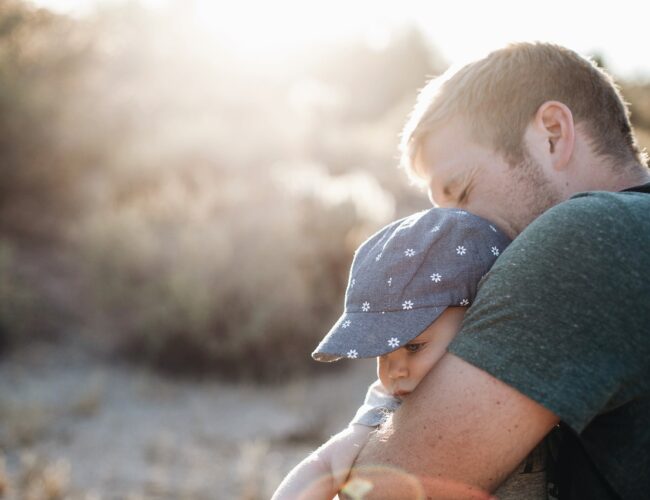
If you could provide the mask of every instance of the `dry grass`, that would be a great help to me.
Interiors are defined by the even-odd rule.
[[[70,485],[71,479],[69,463],[63,460],[49,461],[42,457],[29,453],[23,453],[20,458],[19,469],[13,481],[9,478],[6,470],[4,457],[0,457],[0,497],[9,500],[62,500],[70,497]]]
[[[90,376],[87,381],[74,390],[72,395],[63,397],[57,402],[43,401],[34,396],[17,395],[0,398],[0,446],[8,449],[17,448],[27,448],[49,436],[59,423],[70,418],[88,418],[97,414],[101,406],[104,395],[104,382],[101,377]]]
[[[143,369],[106,363],[99,365],[93,357],[81,357],[67,349],[43,351],[34,348],[34,354],[15,354],[0,363],[0,432],[2,436],[0,459],[0,486],[3,500],[113,500],[130,498],[152,500],[262,500],[268,498],[288,470],[328,437],[343,428],[362,400],[365,389],[374,375],[373,360],[362,360],[348,368],[330,366],[329,376],[311,378],[297,377],[291,384],[261,387],[248,383],[228,383],[211,380],[172,380]],[[27,420],[32,413],[42,415],[37,426],[32,426],[18,436],[12,435],[21,419]],[[16,388],[13,398],[7,387]]]
[[[0,427],[0,446],[11,448],[29,446],[46,436],[50,428],[52,423],[57,418],[57,411],[53,408],[39,402],[22,402],[2,401],[2,405],[0,409],[0,418],[4,424]]]
[[[91,417],[95,415],[99,412],[104,396],[104,380],[100,377],[96,376],[91,378],[81,390],[78,395],[69,406],[68,413],[74,416],[85,418]]]
[[[264,487],[263,481],[265,476],[261,473],[265,465],[264,460],[269,451],[269,443],[265,440],[260,439],[242,443],[237,468],[237,473],[239,480],[240,496],[241,500],[257,500],[262,498]]]

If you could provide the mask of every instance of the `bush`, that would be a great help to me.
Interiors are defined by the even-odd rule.
[[[229,378],[278,379],[319,366],[308,355],[341,311],[343,293],[354,246],[378,223],[367,218],[348,196],[336,201],[319,199],[303,187],[289,192],[277,180],[252,184],[241,178],[203,179],[193,190],[174,179],[162,184],[154,195],[90,216],[74,236],[80,249],[89,293],[95,298],[103,329],[113,338],[117,351],[131,359],[146,362],[165,371],[177,373],[218,373]],[[228,200],[227,193],[238,193],[240,201]],[[378,211],[382,201],[374,193]],[[323,177],[317,178],[324,193]]]
[[[89,54],[89,43],[82,30],[70,20],[33,7],[17,0],[11,0],[0,3],[0,155],[0,234],[32,239],[51,238],[57,234],[61,220],[71,216],[77,207],[75,181],[88,159],[86,152],[78,141],[66,140],[60,131],[69,115],[70,105],[75,98]]]
[[[173,372],[217,372],[231,377],[276,378],[322,366],[311,361],[309,353],[339,314],[353,250],[363,238],[416,199],[395,167],[396,136],[424,75],[442,69],[422,38],[414,31],[399,33],[383,51],[357,43],[325,52],[318,58],[310,48],[286,65],[250,64],[199,35],[179,3],[177,15],[158,15],[135,3],[106,8],[83,20],[57,16],[16,0],[0,5],[0,219],[0,234],[44,252],[68,252],[57,292],[68,289],[67,303],[94,341],[114,348],[119,355]],[[14,273],[3,324],[11,323],[12,337],[26,338],[15,319],[38,303],[35,285]],[[300,173],[282,174],[279,165],[296,163]],[[54,272],[32,275],[36,280],[49,281]],[[44,249],[44,234],[57,244]],[[77,281],[84,290],[77,302]],[[19,299],[24,288],[32,298]]]
[[[49,331],[54,315],[49,303],[44,298],[41,292],[35,288],[24,271],[18,264],[17,253],[14,245],[5,239],[0,239],[0,355],[10,348],[37,338],[44,338]]]

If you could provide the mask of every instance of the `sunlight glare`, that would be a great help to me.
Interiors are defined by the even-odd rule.
[[[541,40],[565,45],[585,55],[602,54],[615,74],[632,77],[650,74],[644,44],[639,41],[639,34],[644,32],[646,20],[643,4],[630,0],[619,0],[616,5],[605,8],[590,0],[577,0],[571,3],[564,0],[549,0],[542,5],[533,6],[516,0],[497,0],[490,2],[467,0],[440,3],[423,0],[405,0],[398,2],[331,0],[327,2],[303,2],[295,0],[277,0],[273,2],[254,0],[227,1],[223,0],[30,0],[33,4],[76,15],[92,12],[98,6],[114,5],[134,1],[152,9],[167,9],[188,13],[206,42],[228,47],[238,54],[260,58],[260,62],[324,44],[343,44],[351,39],[363,40],[371,48],[380,50],[388,44],[390,33],[404,25],[417,25],[450,64],[474,59],[508,42],[526,40]]]
[[[206,0],[197,0],[195,4],[195,19],[198,25],[218,41],[224,42],[232,49],[241,53],[271,56],[292,52],[323,43],[334,43],[355,38],[361,38],[372,48],[380,50],[388,45],[390,38],[390,24],[386,21],[381,9],[372,12],[368,10],[369,15],[364,15],[364,1],[356,5],[345,5],[341,0],[318,4],[289,0],[282,0],[266,3],[249,0],[225,3]]]

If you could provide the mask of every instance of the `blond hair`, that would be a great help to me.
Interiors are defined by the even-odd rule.
[[[593,62],[564,47],[547,43],[516,43],[491,53],[484,58],[468,64],[456,71],[451,69],[441,76],[432,80],[421,90],[416,104],[402,132],[401,139],[402,165],[413,179],[423,176],[414,169],[414,160],[421,142],[429,133],[449,119],[460,117],[469,127],[470,137],[500,153],[513,166],[522,162],[526,156],[523,138],[525,130],[542,103],[552,100],[560,101],[571,109],[576,125],[581,125],[589,137],[595,154],[609,158],[615,168],[621,168],[633,162],[645,164],[645,158],[637,146],[629,119],[629,110],[611,76]]]

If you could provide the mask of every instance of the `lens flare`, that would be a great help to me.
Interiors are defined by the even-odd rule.
[[[425,500],[429,498],[456,500],[460,499],[475,500],[491,500],[496,498],[489,493],[469,484],[450,479],[427,476],[417,476],[395,467],[387,466],[370,466],[355,469],[351,478],[344,486],[341,491],[343,498],[351,500],[364,500],[372,492],[372,499],[392,499]]]

